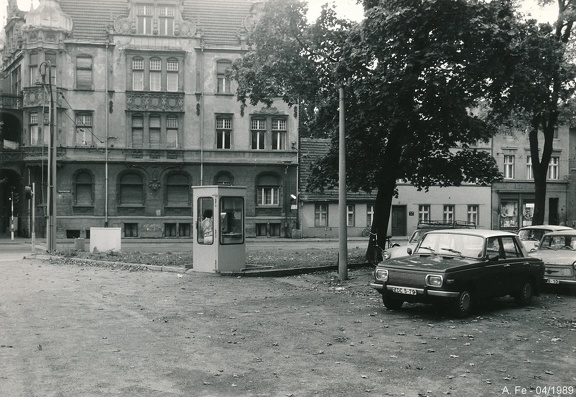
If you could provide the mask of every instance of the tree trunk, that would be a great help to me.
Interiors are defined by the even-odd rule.
[[[366,254],[366,258],[371,264],[376,265],[382,258],[381,254],[382,250],[386,249],[386,240],[391,211],[392,198],[394,197],[396,186],[397,172],[402,152],[402,148],[398,140],[391,136],[388,142],[384,156],[382,160],[382,171],[380,176],[374,211],[374,220],[371,229],[371,233]]]

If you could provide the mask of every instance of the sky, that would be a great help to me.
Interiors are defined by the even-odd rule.
[[[308,0],[309,10],[308,18],[309,22],[314,21],[319,14],[323,4],[327,3],[331,3],[335,4],[339,16],[358,21],[362,20],[363,14],[362,7],[354,0]],[[556,6],[553,2],[552,6],[542,9],[536,5],[537,0],[523,0],[526,6],[522,7],[534,17],[544,22],[554,22],[556,15]],[[37,8],[39,0],[18,0],[18,5],[20,9],[26,11],[30,10],[31,3]],[[5,23],[8,0],[0,0],[0,25],[3,27]]]

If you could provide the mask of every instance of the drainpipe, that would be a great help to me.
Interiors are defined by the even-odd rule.
[[[205,110],[204,105],[204,45],[203,40],[201,37],[200,50],[200,63],[199,67],[200,73],[200,77],[198,83],[199,93],[200,115],[200,186],[204,186],[204,114]]]
[[[108,61],[109,41],[108,34],[106,38],[105,53],[105,90],[104,94],[105,98],[104,102],[105,110],[105,219],[104,226],[108,227],[109,222],[108,215],[108,208],[109,204],[108,195],[109,172],[108,167],[108,160],[109,152],[108,154],[109,134],[109,114],[110,108],[106,109],[106,105],[108,101],[108,93],[109,83],[108,78],[109,74],[108,67]]]

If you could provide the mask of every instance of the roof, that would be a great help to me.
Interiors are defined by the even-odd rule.
[[[576,230],[572,228],[567,226],[557,225],[533,225],[531,226],[526,226],[519,229],[522,230],[548,230],[553,231],[566,230],[570,231],[571,230]]]
[[[205,42],[209,44],[230,45],[239,44],[238,33],[242,26],[245,19],[250,13],[252,2],[245,0],[183,0],[183,18],[197,24],[204,32]],[[125,17],[129,16],[128,0],[100,0],[96,3],[91,0],[60,0],[60,7],[73,21],[72,39],[94,41],[105,41],[108,28],[118,17]]]
[[[494,237],[501,236],[518,236],[514,233],[501,230],[481,229],[442,229],[440,230],[433,230],[425,233],[428,234],[462,234],[478,236],[484,238]]]
[[[331,146],[331,139],[300,138],[300,143],[299,157],[300,171],[299,179],[300,187],[300,199],[304,201],[338,201],[338,197],[339,193],[337,188],[326,189],[322,192],[313,191],[309,191],[308,186],[308,180],[310,176],[313,165],[322,158],[328,154]],[[371,193],[361,192],[347,192],[347,201],[374,201],[376,198],[376,190]]]

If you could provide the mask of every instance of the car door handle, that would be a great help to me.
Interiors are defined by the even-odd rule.
[[[510,267],[510,264],[504,264],[503,267]]]

